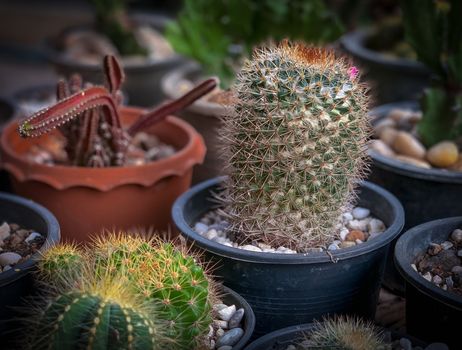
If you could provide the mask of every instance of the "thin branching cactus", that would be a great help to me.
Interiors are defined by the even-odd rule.
[[[81,77],[75,75],[67,81],[58,82],[57,93],[58,102],[52,106],[41,110],[19,124],[19,134],[24,137],[36,137],[58,128],[66,139],[66,150],[70,165],[94,167],[121,166],[125,165],[126,155],[131,138],[137,133],[144,130],[161,121],[167,116],[176,112],[186,107],[215,88],[217,80],[211,79],[206,80],[178,99],[164,104],[141,115],[139,119],[126,130],[123,126],[120,119],[121,86],[124,78],[124,73],[117,60],[114,56],[105,56],[104,61],[104,70],[106,78],[106,86],[83,86]]]
[[[278,46],[257,50],[251,61],[247,61],[237,78],[235,113],[225,119],[221,134],[223,141],[223,153],[228,163],[227,170],[229,177],[225,184],[225,190],[220,197],[223,207],[223,214],[227,216],[240,241],[258,240],[268,244],[284,245],[300,251],[315,246],[321,246],[332,240],[336,233],[334,229],[339,217],[354,197],[354,189],[366,172],[366,143],[369,133],[366,90],[359,82],[357,69],[351,66],[328,50],[284,42]]]

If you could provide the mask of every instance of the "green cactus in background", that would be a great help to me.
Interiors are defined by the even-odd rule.
[[[148,283],[138,283],[144,287],[144,292],[150,291],[150,298],[159,302],[160,306],[159,318],[166,320],[169,326],[167,334],[176,340],[174,349],[191,349],[198,345],[200,338],[206,335],[212,322],[211,309],[212,304],[211,299],[213,295],[214,289],[203,267],[198,264],[193,257],[186,252],[179,249],[170,243],[161,243],[156,248],[155,259],[156,263],[153,267],[153,276]]]
[[[214,289],[203,267],[197,263],[191,254],[169,243],[164,243],[157,238],[148,239],[120,234],[110,234],[109,236],[98,238],[94,241],[95,267],[96,272],[101,269],[129,280],[136,293],[159,304],[158,318],[167,321],[168,326],[167,335],[175,341],[173,349],[191,349],[199,341],[200,337],[206,334],[212,321],[211,316],[211,299],[214,295]]]
[[[385,343],[379,331],[372,323],[368,323],[361,320],[349,317],[338,317],[333,319],[327,319],[321,323],[317,322],[314,330],[306,335],[306,340],[298,346],[298,350],[309,349],[330,350],[328,349],[347,350],[383,350],[387,348]]]
[[[421,103],[423,117],[418,126],[418,131],[424,143],[429,146],[443,140],[452,139],[458,139],[462,137],[462,22],[460,18],[462,11],[462,0],[403,0],[401,4],[402,8],[406,39],[417,53],[417,58],[431,70],[434,76],[433,83],[431,87],[425,91]]]
[[[81,272],[82,266],[85,260],[84,252],[83,252],[74,244],[62,243],[52,247],[43,254],[38,264],[39,278],[49,284],[60,284],[60,282],[68,283],[70,279],[76,280]]]
[[[314,246],[324,245],[336,235],[334,228],[341,213],[354,197],[354,188],[365,173],[366,142],[369,130],[367,117],[365,89],[358,81],[357,69],[338,59],[328,50],[284,42],[278,46],[255,51],[252,61],[247,61],[237,78],[235,89],[237,101],[234,115],[224,119],[224,125],[221,131],[224,146],[223,153],[228,163],[227,171],[229,175],[225,185],[226,190],[220,197],[224,210],[240,241],[256,239],[265,243],[288,246],[301,251]]]
[[[78,286],[73,285],[69,291],[65,289],[55,297],[49,300],[45,307],[37,308],[29,335],[28,344],[28,349],[77,349],[99,350],[108,349],[114,350],[121,349],[143,350],[148,349],[163,349],[170,343],[161,331],[166,327],[156,317],[156,312],[152,305],[144,302],[120,281],[107,276],[95,276],[88,266],[82,277]]]

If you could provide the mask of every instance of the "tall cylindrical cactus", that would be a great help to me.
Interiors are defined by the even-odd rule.
[[[335,235],[334,227],[339,217],[352,198],[355,186],[365,173],[366,142],[369,130],[367,118],[365,87],[358,82],[357,69],[348,65],[328,50],[284,42],[279,46],[255,51],[252,61],[247,61],[238,76],[235,88],[237,100],[234,115],[225,119],[221,133],[224,143],[223,153],[229,163],[226,190],[221,197],[225,210],[240,240],[256,239],[271,244],[285,245],[301,250],[309,247],[323,245]]]
[[[42,308],[35,319],[30,334],[29,349],[92,349],[96,350],[109,349],[130,349],[134,350],[157,349],[163,349],[168,343],[162,333],[162,327],[156,318],[151,305],[146,304],[119,281],[108,278],[98,278],[84,273],[80,285],[69,290],[65,290],[49,301],[46,307]]]

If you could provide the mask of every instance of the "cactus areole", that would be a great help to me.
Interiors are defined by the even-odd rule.
[[[238,76],[235,91],[237,101],[234,107],[235,113],[225,119],[221,134],[223,141],[223,153],[228,163],[225,190],[219,197],[239,240],[256,240],[266,243],[288,246],[303,252],[306,248],[320,246],[333,239],[338,218],[354,198],[354,189],[366,172],[366,142],[369,134],[366,89],[359,81],[358,70],[326,49],[317,48],[284,42],[278,46],[255,51],[252,60],[246,62]]]

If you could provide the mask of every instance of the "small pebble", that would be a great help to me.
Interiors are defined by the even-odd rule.
[[[344,213],[342,214],[342,218],[344,222],[348,222],[352,220],[353,220],[353,215],[349,212]]]
[[[346,229],[342,229],[339,234],[340,237],[342,241],[344,241],[349,233],[349,230],[345,228]]]
[[[382,129],[379,136],[382,141],[389,146],[391,146],[393,145],[398,134],[398,131],[395,129],[390,127],[386,127]]]
[[[453,243],[449,242],[450,241],[446,241],[440,244],[441,246],[444,250],[447,250],[453,247],[454,246]]]
[[[459,155],[458,147],[454,142],[448,141],[443,141],[436,144],[429,149],[427,153],[427,160],[433,165],[437,167],[448,167],[454,164],[458,161]]]
[[[228,327],[228,321],[220,320],[214,320],[213,323],[216,328],[227,329]]]
[[[458,257],[462,257],[462,249],[461,249],[457,251],[457,255]]]
[[[223,328],[218,328],[216,332],[216,335],[217,339],[218,339],[224,335],[225,331]]]
[[[245,246],[241,246],[240,248],[248,251],[261,252],[262,252],[262,249],[258,247],[251,245],[243,245]]]
[[[370,210],[365,208],[359,207],[357,207],[353,209],[352,214],[354,218],[360,220],[365,218],[370,215]]]
[[[454,242],[458,243],[462,243],[462,229],[455,229],[451,234],[451,238]]]
[[[425,278],[427,281],[431,282],[432,280],[432,276],[430,272],[428,272],[421,277]]]
[[[356,244],[355,242],[347,241],[343,241],[342,243],[341,241],[340,247],[343,248],[347,248],[355,246]]]
[[[222,304],[217,304],[213,305],[213,310],[217,312],[219,312],[219,311],[228,307],[228,305],[221,303]]]
[[[228,321],[229,321],[232,316],[236,311],[236,307],[235,305],[231,305],[218,311],[218,314],[221,320]],[[227,345],[229,344],[224,344]]]
[[[197,222],[194,227],[195,232],[196,232],[202,235],[203,234],[208,231],[208,225],[205,224],[201,222]]]
[[[242,308],[240,308],[233,314],[228,323],[228,325],[230,329],[238,327],[243,318],[244,314],[244,309]]]
[[[398,132],[393,142],[392,147],[397,153],[414,158],[419,159],[424,159],[426,154],[426,150],[424,146],[413,136],[409,133],[402,131],[398,131]]]
[[[411,267],[416,271],[418,271],[417,268],[415,264],[411,264]]]
[[[456,273],[462,273],[462,266],[454,266],[451,270],[451,272],[458,274]]]
[[[329,251],[338,250],[339,248],[339,246],[337,244],[333,243],[329,245],[328,248]]]
[[[40,236],[42,235],[36,232],[32,232],[25,240],[25,242],[29,243],[31,241],[38,237],[42,237]]]
[[[454,282],[452,278],[452,276],[448,276],[450,277],[446,277],[445,281],[447,286],[450,288],[453,288],[454,284]]]
[[[218,237],[218,233],[215,229],[211,229],[209,230],[205,233],[204,234],[203,236],[208,239],[211,240],[212,240],[216,237]]]
[[[7,265],[3,267],[3,272],[5,272],[11,269],[12,267],[9,265]]]
[[[8,237],[10,234],[10,226],[5,222],[4,221],[0,227],[0,243],[2,243],[4,239]]]
[[[379,139],[374,139],[369,142],[369,148],[377,153],[386,157],[393,157],[396,155],[395,153],[386,143]]]
[[[347,225],[350,229],[355,230],[362,231],[366,231],[367,229],[368,223],[369,225],[370,220],[351,220]]]
[[[367,226],[367,230],[370,234],[375,233],[380,233],[385,231],[386,227],[384,223],[381,220],[377,219],[371,219],[368,224]]]
[[[432,280],[433,282],[434,283],[439,285],[440,284],[444,281],[443,280],[440,276],[436,275],[434,275]]]
[[[352,230],[346,237],[345,241],[351,241],[355,242],[358,240],[363,242],[366,240],[366,236],[364,232],[357,230]]]
[[[225,345],[232,346],[236,344],[242,337],[244,333],[243,329],[239,328],[234,328],[224,333],[226,334],[224,334],[221,338],[219,338],[216,344],[216,347],[220,347]]]
[[[443,247],[441,245],[434,243],[430,243],[429,248],[428,246],[427,252],[429,255],[434,256],[436,255],[443,250]]]
[[[411,164],[418,167],[429,169],[431,168],[431,166],[428,162],[410,157],[402,155],[397,155],[395,158],[395,159],[405,163]]]
[[[0,266],[13,265],[17,263],[22,257],[18,254],[13,252],[6,252],[0,254]]]
[[[412,344],[410,340],[406,338],[401,338],[399,342],[402,348],[404,348],[401,350],[412,350]]]

